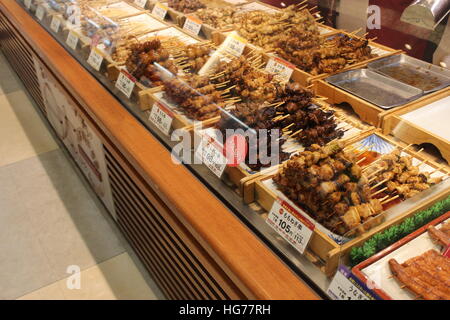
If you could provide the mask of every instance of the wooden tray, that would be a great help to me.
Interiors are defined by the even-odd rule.
[[[295,68],[293,78],[296,82],[298,82],[303,86],[308,86],[317,81],[323,79],[327,77],[344,71],[362,67],[373,61],[386,57],[402,53],[402,51],[393,49],[382,45],[372,41],[369,41],[369,43],[375,53],[379,53],[380,54],[376,57],[350,65],[349,65],[335,73],[329,73],[317,75],[313,75],[302,70],[298,68]],[[212,41],[218,46],[224,41],[227,36],[229,32],[220,32],[213,32]],[[356,36],[344,31],[326,27],[330,30],[329,33],[324,34],[323,36],[335,36],[339,34],[355,37]],[[269,58],[277,56],[273,54],[268,54],[264,49],[249,43],[248,46],[247,52],[256,50],[260,51]],[[322,24],[321,27],[325,27]]]
[[[238,187],[238,193],[244,198],[244,202],[249,203],[253,201],[253,186],[252,181],[261,176],[266,176],[273,171],[273,167],[264,168],[257,172],[253,172],[248,170],[242,166],[233,167],[227,166],[224,175],[234,186]],[[344,119],[338,119],[339,123],[349,126],[360,131],[353,132],[349,138],[350,139],[356,139],[359,137],[368,135],[374,131],[374,129],[365,125],[354,119],[346,118]],[[220,121],[220,116],[215,119],[208,120],[210,123],[202,123],[202,128],[205,129],[213,127]],[[332,109],[330,105],[322,101],[314,101],[315,104],[329,109]],[[186,130],[194,133],[194,126],[192,126]],[[299,149],[300,151],[303,147],[299,144]],[[200,134],[196,137],[200,139]]]
[[[348,259],[348,254],[353,247],[361,244],[375,234],[387,228],[392,225],[399,223],[414,213],[447,196],[450,194],[450,188],[447,187],[448,179],[445,185],[440,184],[435,188],[432,191],[428,190],[393,207],[386,211],[391,215],[395,216],[360,235],[341,245],[330,238],[327,234],[316,228],[308,246],[307,251],[315,258],[311,260],[318,263],[321,270],[328,276],[332,276],[337,269],[339,263]],[[270,211],[278,196],[276,192],[264,183],[272,178],[278,168],[275,168],[271,174],[265,176],[261,176],[249,182],[245,189],[248,194],[244,196],[244,200],[255,202],[265,210]],[[392,145],[403,149],[405,147],[378,132],[369,133],[364,136],[346,141],[345,145],[347,146],[366,138],[372,134],[382,139]],[[441,173],[445,172],[442,168],[423,152],[419,154],[408,150],[404,152],[412,155],[420,161],[427,160],[427,165],[435,169],[440,168]],[[426,194],[426,198],[421,200],[418,196]],[[446,167],[447,173],[449,168]]]
[[[365,100],[353,95],[346,91],[336,87],[328,83],[323,79],[321,80],[314,81],[314,91],[319,96],[327,97],[330,104],[339,104],[346,103],[350,105],[353,110],[360,118],[363,121],[379,128],[382,127],[384,118],[395,113],[405,109],[413,108],[417,105],[423,106],[435,101],[444,94],[444,92],[448,91],[448,88],[423,96],[416,100],[401,106],[388,110],[383,109]],[[355,66],[355,68],[361,68],[365,66]]]
[[[434,220],[407,236],[388,247],[375,255],[355,266],[352,270],[353,274],[364,283],[367,283],[369,279],[367,277],[362,270],[367,267],[381,259],[405,245],[418,237],[423,234],[427,232],[427,228],[430,226],[435,226],[449,219],[450,219],[450,212],[448,212]],[[373,288],[374,292],[378,294],[382,298],[386,300],[392,300],[394,299],[381,288]],[[400,288],[401,284],[397,282],[400,290],[406,290]],[[391,281],[396,281],[393,277]]]
[[[430,96],[427,100],[422,100],[402,108],[388,112],[381,113],[382,121],[382,129],[384,134],[391,134],[394,136],[407,143],[419,144],[428,143],[433,144],[440,152],[444,159],[446,159],[447,163],[450,163],[450,141],[425,129],[418,125],[402,118],[402,116],[411,112],[419,109],[450,96],[450,88],[440,90],[437,94]]]

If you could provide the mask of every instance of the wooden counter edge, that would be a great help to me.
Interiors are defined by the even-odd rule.
[[[186,226],[228,275],[250,298],[263,299],[318,299],[318,296],[275,255],[243,224],[198,180],[183,166],[174,164],[171,160],[170,152],[163,146],[110,94],[61,46],[41,27],[13,0],[0,0],[0,8],[5,15],[21,33],[34,50],[37,56],[46,64],[114,144],[140,173],[153,189]]]

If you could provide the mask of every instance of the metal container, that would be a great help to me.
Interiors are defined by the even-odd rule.
[[[379,73],[420,89],[426,94],[437,91],[450,85],[450,70],[445,68],[440,67],[409,56],[404,54],[388,57],[368,64],[368,68]]]
[[[390,109],[407,103],[417,99],[423,95],[423,91],[414,87],[410,86],[398,81],[367,69],[358,69],[354,70],[351,70],[335,75],[329,77],[324,79],[329,83],[384,109]]]

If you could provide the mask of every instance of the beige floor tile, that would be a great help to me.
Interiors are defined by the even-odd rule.
[[[6,165],[32,157],[58,148],[57,144],[30,101],[28,96],[22,91],[16,91],[8,94],[0,95],[0,136],[8,138],[0,139],[0,166]]]
[[[58,282],[56,282],[52,284],[35,291],[28,294],[18,299],[19,300],[63,300],[65,299],[62,291]]]
[[[23,90],[23,86],[21,82],[18,77],[10,67],[5,57],[0,53],[0,94],[7,94],[19,90]]]
[[[81,272],[81,289],[68,289],[67,284],[67,279],[59,281],[59,285],[66,299],[71,300],[90,300],[94,299],[103,300],[153,300],[158,298],[156,294],[151,290],[127,253],[124,253],[120,255],[91,268]]]

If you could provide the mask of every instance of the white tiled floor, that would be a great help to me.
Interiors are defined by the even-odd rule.
[[[164,299],[162,294],[117,229],[114,223],[100,202],[94,195],[70,157],[54,138],[47,124],[2,55],[0,55],[0,299]],[[80,289],[70,289],[67,284],[74,278],[67,268],[73,265],[80,267]]]

